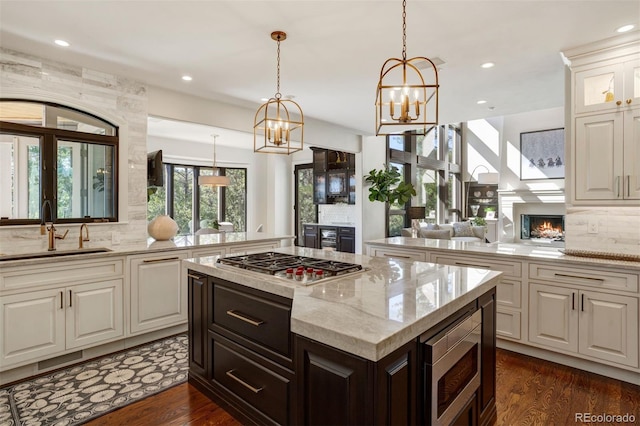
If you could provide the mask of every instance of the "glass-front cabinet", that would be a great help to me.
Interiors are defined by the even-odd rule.
[[[616,110],[622,107],[633,107],[640,104],[640,60],[633,60],[625,62],[587,69],[575,73],[575,86],[576,90],[575,103],[575,113],[583,113]]]

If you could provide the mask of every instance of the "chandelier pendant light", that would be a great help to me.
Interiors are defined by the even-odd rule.
[[[426,134],[429,129],[438,124],[438,70],[433,61],[425,57],[415,57],[407,60],[406,47],[406,0],[403,0],[402,10],[403,34],[403,42],[402,59],[396,58],[387,59],[382,67],[376,93],[376,135],[384,135],[395,134],[407,131],[414,131],[418,134]]]
[[[220,170],[216,164],[216,140],[219,135],[212,135],[214,140],[213,144],[214,148],[213,153],[213,175],[203,175],[199,176],[198,180],[198,184],[204,186],[221,187],[230,185],[230,180],[228,176],[220,175]]]
[[[271,38],[277,42],[277,93],[258,109],[254,121],[254,152],[289,154],[303,149],[303,133],[304,119],[302,110],[297,103],[289,99],[283,99],[280,90],[280,42],[285,40],[287,36],[284,31],[275,31],[271,33]]]

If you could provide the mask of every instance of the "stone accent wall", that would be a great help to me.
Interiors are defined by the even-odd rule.
[[[126,78],[41,58],[5,49],[0,49],[0,97],[6,98],[38,100],[58,103],[94,114],[117,125],[120,131],[120,150],[119,161],[120,173],[119,224],[89,224],[91,241],[85,245],[92,247],[111,247],[115,231],[122,244],[146,244],[147,237],[146,198],[146,144],[148,103],[146,86]],[[40,235],[39,226],[0,227],[0,253],[32,252],[46,250],[48,237]],[[77,248],[79,225],[68,226],[58,225],[62,233],[68,228],[70,232],[65,240],[59,240],[57,245],[60,250]]]
[[[640,255],[640,207],[579,207],[575,206],[567,209],[567,214],[565,218],[566,240],[565,245],[567,249],[587,251],[593,251],[620,254]],[[588,225],[590,220],[596,222],[598,226],[598,234],[588,234]]]

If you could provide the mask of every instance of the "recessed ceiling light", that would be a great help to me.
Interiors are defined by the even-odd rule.
[[[487,68],[491,68],[495,66],[496,65],[492,62],[486,62],[481,65],[481,67],[486,69]]]
[[[188,75],[183,75],[182,78],[182,80],[187,81],[192,81],[192,77]]]
[[[54,42],[56,45],[64,47],[69,47],[70,45],[70,43],[64,40],[58,39],[57,38]]]
[[[269,98],[263,98],[265,97],[261,98],[262,103],[263,102],[265,102],[269,101]]]
[[[485,100],[479,100],[478,99],[477,104],[481,105],[479,104],[484,104],[488,102]]]
[[[616,30],[619,34],[620,33],[626,32],[632,30],[635,26],[631,24],[627,25],[625,25],[620,27]]]

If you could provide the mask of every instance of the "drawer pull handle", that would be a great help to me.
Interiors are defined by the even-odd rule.
[[[404,255],[390,254],[384,253],[383,255],[386,257],[398,258],[411,259],[411,257],[409,256]]]
[[[236,311],[232,310],[228,310],[226,313],[231,316],[238,319],[248,323],[257,327],[265,323],[263,322],[265,321],[255,320],[253,319],[236,312]]]
[[[143,263],[155,263],[168,261],[177,260],[180,258],[177,256],[173,257],[156,259],[149,259],[143,260]]]
[[[602,278],[598,278],[582,276],[578,276],[566,274],[554,273],[555,276],[560,277],[572,278],[581,279],[585,279],[597,281],[604,282],[604,279]]]
[[[203,279],[203,277],[191,274],[187,274],[188,276],[189,277],[194,279],[201,280]]]
[[[455,261],[455,265],[458,266],[469,267],[485,269],[490,269],[490,266],[473,264],[468,263],[456,262]]]
[[[256,394],[263,390],[263,387],[257,388],[247,383],[243,380],[238,377],[234,374],[233,374],[235,370],[233,369],[226,372],[226,375],[234,380],[243,386],[251,391]]]

